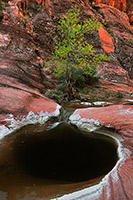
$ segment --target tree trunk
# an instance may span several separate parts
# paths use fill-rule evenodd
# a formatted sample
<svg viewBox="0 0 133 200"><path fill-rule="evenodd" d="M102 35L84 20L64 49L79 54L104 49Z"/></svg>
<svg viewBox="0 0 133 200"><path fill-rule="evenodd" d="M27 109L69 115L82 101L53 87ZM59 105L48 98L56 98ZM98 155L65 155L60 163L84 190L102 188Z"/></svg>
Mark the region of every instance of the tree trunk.
<svg viewBox="0 0 133 200"><path fill-rule="evenodd" d="M71 77L67 77L65 80L65 92L63 96L63 100L61 101L66 102L68 102L75 99L79 99L79 95L78 91L75 86L75 81L76 83L75 79L74 79Z"/></svg>

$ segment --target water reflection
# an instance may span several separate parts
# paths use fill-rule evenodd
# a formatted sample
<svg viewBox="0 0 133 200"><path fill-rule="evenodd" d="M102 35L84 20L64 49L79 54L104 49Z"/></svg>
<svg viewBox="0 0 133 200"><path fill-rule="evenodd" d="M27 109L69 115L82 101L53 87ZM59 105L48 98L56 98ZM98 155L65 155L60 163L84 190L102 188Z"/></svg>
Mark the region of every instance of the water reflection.
<svg viewBox="0 0 133 200"><path fill-rule="evenodd" d="M1 140L0 149L0 190L2 194L8 194L7 200L15 200L27 198L27 194L30 200L35 199L49 199L52 197L67 193L96 184L112 169L118 160L117 149L117 143L111 138L100 134L83 132L76 127L65 123L59 123L53 124L49 123L48 125L28 125L15 132Z"/></svg>
<svg viewBox="0 0 133 200"><path fill-rule="evenodd" d="M80 131L77 127L64 123L60 123L51 129L47 129L39 133L35 134L30 133L22 134L16 138L14 145L14 149L16 156L21 164L28 172L34 176L42 178L53 179L64 181L77 182L89 180L105 174L110 171L118 160L117 151L117 146L112 138L94 133L90 135L84 132Z"/></svg>

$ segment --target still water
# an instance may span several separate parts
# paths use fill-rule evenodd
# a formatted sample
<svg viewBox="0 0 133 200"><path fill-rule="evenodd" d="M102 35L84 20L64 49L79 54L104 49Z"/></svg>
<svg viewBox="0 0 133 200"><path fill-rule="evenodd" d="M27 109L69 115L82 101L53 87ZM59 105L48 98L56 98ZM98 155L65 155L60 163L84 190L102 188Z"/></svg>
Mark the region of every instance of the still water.
<svg viewBox="0 0 133 200"><path fill-rule="evenodd" d="M60 124L46 125L28 125L2 139L0 145L0 194L3 199L1 200L28 200L26 199L34 200L49 199L58 196L98 183L114 166L118 160L117 145L116 141L110 137L104 135L82 131L75 126L64 123L58 123Z"/></svg>

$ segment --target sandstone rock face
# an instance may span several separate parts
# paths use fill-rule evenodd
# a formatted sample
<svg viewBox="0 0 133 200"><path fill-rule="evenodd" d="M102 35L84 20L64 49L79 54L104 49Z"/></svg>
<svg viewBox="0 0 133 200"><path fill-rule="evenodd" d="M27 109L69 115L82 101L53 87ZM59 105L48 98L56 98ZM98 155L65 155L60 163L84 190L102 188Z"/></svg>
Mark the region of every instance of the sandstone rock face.
<svg viewBox="0 0 133 200"><path fill-rule="evenodd" d="M132 86L132 80L131 82L127 71L122 68L119 65L107 63L105 64L103 64L97 67L97 75L103 79L106 80L110 80L111 82L122 83L129 84L130 82Z"/></svg>
<svg viewBox="0 0 133 200"><path fill-rule="evenodd" d="M121 83L117 83L116 81L102 80L101 79L98 85L101 89L108 90L109 91L124 92L129 91L127 92L132 93L133 89L133 87L132 86Z"/></svg>
<svg viewBox="0 0 133 200"><path fill-rule="evenodd" d="M94 0L92 1L84 0L81 2L74 0L69 1L67 0L63 1L59 0L38 0L34 1L34 3L39 12L34 12L33 7L31 8L32 1L28 0L24 1L19 0L17 1L10 1L10 6L6 9L9 15L9 21L18 26L24 32L25 30L32 35L32 39L34 39L34 43L37 49L39 57L43 59L51 56L51 52L53 48L54 44L53 39L54 36L53 31L56 26L59 19L71 6L77 4L81 9L83 13L83 17L87 18L91 15L95 15L102 23L105 19L106 25L99 29L98 33L88 33L85 38L94 46L97 52L106 54L111 56L111 60L109 64L107 63L103 66L108 66L107 69L112 68L112 71L114 71L117 82L122 82L131 84L130 77L132 80L132 73L133 75L132 66L132 59L133 55L132 53L133 45L131 41L132 35L133 30L130 24L129 18L125 12L125 10L128 14L128 10L132 10L132 4L130 0L121 0L117 1L111 0L112 1L104 0ZM32 55L32 52L27 52L29 47L25 48L26 41L22 41L24 45L17 46L18 51L20 51L15 53L23 54L25 52ZM99 74L102 78L106 77L107 80L115 77L108 73L108 78L102 65L97 68L101 70ZM125 76L121 78L119 73L117 77L117 72L116 68L121 68L127 71L129 73L121 73ZM37 8L37 5L40 5L40 9ZM13 49L11 45L12 50L15 51L13 46ZM18 43L17 39L14 41ZM23 8L24 12L21 12ZM6 24L8 20L5 20ZM132 12L130 11L130 16ZM31 45L31 43L28 44Z"/></svg>
<svg viewBox="0 0 133 200"><path fill-rule="evenodd" d="M115 167L108 175L104 180L104 181L103 185L99 186L97 189L92 187L92 189L81 192L77 194L78 198L82 199L82 195L84 195L84 199L90 198L91 199L110 199L108 200L115 199L132 199L133 194L132 187L133 182L132 163L132 151L133 145L132 147L133 134L132 136L133 130L133 121L132 123L133 115L133 106L131 105L112 105L107 107L101 108L94 108L82 109L76 110L74 114L70 117L71 122L75 124L80 127L91 130L98 130L100 126L109 127L115 128L124 139L119 144L123 146L122 147L121 151L119 148L119 153L120 159L118 163ZM95 192L95 196L92 191L93 191L94 190ZM97 192L96 191L99 191L99 193Z"/></svg>
<svg viewBox="0 0 133 200"><path fill-rule="evenodd" d="M85 0L81 2L75 0L67 1L69 0L61 1L62 0L54 1L50 0L36 2L46 8L40 8L37 14L30 13L32 17L27 20L25 17L26 14L21 12L20 8L27 9L31 1L26 0L23 5L21 0L16 1L9 1L10 6L8 6L6 11L9 15L0 25L0 54L1 92L1 119L3 120L7 114L12 113L16 115L21 113L26 114L31 110L32 101L36 101L38 97L42 103L43 99L46 101L48 100L42 95L46 89L43 83L41 71L39 65L43 58L49 57L53 48L53 30L56 25L58 20L72 5L77 4L81 9L85 18L89 17L91 15L95 15L102 23L104 18L105 18L107 25L99 29L98 33L88 33L85 38L94 46L97 52L106 54L111 56L111 62L99 65L97 69L98 74L103 79L121 83L130 84L132 87L132 82L128 76L132 77L132 63L133 53L132 49L133 47L130 39L132 36L132 28L130 25L128 17L125 13L121 12L124 8L119 9L120 4L125 5L125 1L113 1L89 1ZM41 106L39 108L35 109L35 112L41 111ZM95 7L91 8L91 3L96 5ZM127 5L131 5L131 1L128 1ZM30 29L28 29L30 20L31 20ZM114 2L114 6L112 6L112 2ZM43 105L43 103L39 104Z"/></svg>
<svg viewBox="0 0 133 200"><path fill-rule="evenodd" d="M111 36L112 36L114 45L115 47L115 52L113 57L112 55L112 64L114 63L122 67L129 72L130 77L132 77L133 71L132 64L133 50L132 52L133 47L131 42L132 34L131 34L133 29L132 28L129 23L128 18L126 14L121 12L118 10L109 6L99 4L101 5L98 6L103 14L108 25L107 29Z"/></svg>
<svg viewBox="0 0 133 200"><path fill-rule="evenodd" d="M108 5L118 9L119 10L123 12L126 11L129 17L130 22L132 25L133 21L133 7L132 0L116 0L118 1L114 0L92 0L93 5L94 4L98 4L100 3Z"/></svg>
<svg viewBox="0 0 133 200"><path fill-rule="evenodd" d="M113 7L109 5L103 4L95 4L92 9L88 1L84 1L80 4L76 1L51 1L50 0L45 2L45 6L46 10L41 10L34 18L32 22L34 29L34 33L39 46L38 50L42 58L49 57L54 46L53 39L54 35L53 34L53 29L57 26L57 22L60 17L73 5L77 3L83 12L83 16L87 18L91 15L95 15L101 22L105 21L107 24L103 27L99 29L98 33L91 33L91 32L86 35L86 39L89 43L93 45L98 53L103 53L111 56L111 61L103 66L108 66L107 69L113 68L111 69L115 75L116 81L119 82L132 84L131 80L133 72L132 71L132 59L133 55L132 54L133 44L131 43L132 33L132 28L129 22L128 16L124 13ZM106 74L104 69L102 65L99 65L98 69L100 69L99 75L104 78L105 77L110 80L115 78L110 73ZM119 69L123 73L117 73Z"/></svg>
<svg viewBox="0 0 133 200"><path fill-rule="evenodd" d="M1 24L0 33L0 94L0 138L7 134L11 132L15 129L24 125L28 123L44 122L51 115L58 115L59 108L58 104L51 100L46 98L43 94L46 89L42 82L42 78L40 69L37 63L37 56L35 52L35 45L33 41L31 36L23 29L19 26L11 26L5 23L6 24Z"/></svg>
<svg viewBox="0 0 133 200"><path fill-rule="evenodd" d="M126 10L126 6L127 6L126 0L116 0L118 1L114 0L94 0L91 2L95 4L96 3L100 3L108 5L113 7L116 8L121 11L125 11Z"/></svg>
<svg viewBox="0 0 133 200"><path fill-rule="evenodd" d="M133 24L133 5L132 0L127 0L127 8L126 8L128 16L129 16L130 23Z"/></svg>

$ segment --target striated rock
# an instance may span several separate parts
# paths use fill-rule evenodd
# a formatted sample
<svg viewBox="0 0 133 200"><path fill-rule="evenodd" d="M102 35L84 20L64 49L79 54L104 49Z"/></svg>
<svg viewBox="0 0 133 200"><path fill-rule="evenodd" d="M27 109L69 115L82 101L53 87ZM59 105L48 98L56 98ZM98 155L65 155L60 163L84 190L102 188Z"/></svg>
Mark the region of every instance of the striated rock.
<svg viewBox="0 0 133 200"><path fill-rule="evenodd" d="M115 49L114 54L111 55L111 63L116 66L117 65L123 68L129 72L130 78L132 78L133 71L132 65L133 49L133 45L131 42L133 28L130 25L129 20L126 14L121 12L115 8L103 4L99 4L98 7L103 14L103 15L105 18L107 25L107 29L108 33L112 36L113 44L114 42L114 47Z"/></svg>
<svg viewBox="0 0 133 200"><path fill-rule="evenodd" d="M132 152L133 148L132 143L133 137L132 132L133 134L133 106L131 105L112 105L107 107L101 108L94 108L80 109L75 111L73 115L71 115L70 120L73 124L75 124L80 127L87 129L91 131L94 130L98 130L101 126L114 128L115 130L119 131L119 133L124 139L120 142L119 151L120 160L113 170L106 176L103 182L104 183L99 184L99 188L97 185L97 188L93 187L89 190L89 189L85 191L85 190L70 195L68 199L73 199L70 197L76 195L76 199L83 199L81 198L88 199L102 199L100 200L107 199L109 200L114 199L114 200L121 199L132 199L133 194L132 187L133 182L132 163ZM94 194L92 191L95 191L95 195ZM90 123L91 121L91 125L90 127ZM65 200L65 195L64 198Z"/></svg>
<svg viewBox="0 0 133 200"><path fill-rule="evenodd" d="M103 4L96 4L95 7L98 12L91 8L89 2L87 5L86 1L83 1L82 4L77 4L83 12L84 17L89 17L90 15L94 15L101 21L103 20L102 17L105 18L106 26L99 29L98 33L91 33L91 32L86 35L86 40L95 47L97 53L105 53L111 56L111 62L103 65L102 64L98 66L98 73L103 79L114 80L118 82L128 84L132 84L130 80L132 77L132 56L133 58L132 51L132 45L131 40L132 36L131 31L132 33L132 28L130 25L128 17L125 13L121 12L117 9L107 5ZM76 3L76 1L59 1L57 2L49 1L48 5L46 10L41 10L41 12L37 14L33 20L34 32L36 36L37 40L39 44L39 51L42 58L48 57L52 50L54 45L53 40L54 35L53 30L56 25L58 20L62 15L64 13L69 9L72 4L72 2ZM45 52L42 50L45 49Z"/></svg>
<svg viewBox="0 0 133 200"><path fill-rule="evenodd" d="M103 108L92 108L82 109L76 110L74 114L72 115L78 115L82 118L89 119L98 120L99 122L99 126L100 124L103 126L108 127L110 126L117 129L120 132L128 135L128 134L132 133L133 125L132 121L133 113L133 107L130 105L113 105ZM125 131L127 129L128 127L128 130L126 134Z"/></svg>
<svg viewBox="0 0 133 200"><path fill-rule="evenodd" d="M12 26L14 24L10 23L12 24L1 24L0 27L1 27L0 32L0 51L1 55L0 56L1 58L10 59L19 59L27 61L31 59L33 60L33 56L36 60L36 55L35 50L36 48L31 36L23 29L18 25ZM2 39L2 43L1 41Z"/></svg>
<svg viewBox="0 0 133 200"><path fill-rule="evenodd" d="M26 124L33 123L38 123L36 122L44 123L51 115L55 116L59 114L59 108L58 104L51 100L47 98L42 94L45 90L44 86L41 82L41 77L38 66L31 64L27 61L21 60L14 60L0 59L0 73L1 79L0 86L0 137L1 137Z"/></svg>
<svg viewBox="0 0 133 200"><path fill-rule="evenodd" d="M122 92L129 92L131 94L133 92L133 88L132 85L122 84L124 83L119 83L115 81L102 80L101 79L99 83L100 84L96 85L102 89L109 91L112 91L119 92L117 91Z"/></svg>
<svg viewBox="0 0 133 200"><path fill-rule="evenodd" d="M120 66L116 64L105 63L107 64L102 64L97 67L97 76L101 77L102 79L107 80L114 82L121 83L129 84L129 82L132 86L132 81L130 79L128 72L125 70Z"/></svg>
<svg viewBox="0 0 133 200"><path fill-rule="evenodd" d="M116 0L118 1L114 0L92 0L92 3L96 4L100 3L108 5L118 9L119 10L123 12L126 10L126 4L127 6L126 0Z"/></svg>
<svg viewBox="0 0 133 200"><path fill-rule="evenodd" d="M16 52L16 56L20 57L28 57L24 55L37 56L33 54L36 49L37 54L40 59L49 58L53 49L54 45L53 39L54 35L54 29L57 25L57 23L61 16L73 5L77 4L81 9L83 13L83 17L87 18L91 15L94 15L103 23L105 19L106 25L99 29L97 33L91 33L86 34L86 40L95 47L97 53L101 53L106 54L111 56L111 61L103 66L104 65L98 65L98 73L103 79L107 79L109 80L114 79L118 82L123 82L126 84L131 84L130 78L132 78L132 57L133 57L132 53L133 45L131 41L132 35L132 27L130 26L129 19L126 13L122 12L130 8L132 3L128 0L127 5L125 0L113 1L102 0L96 1L92 1L84 0L81 2L74 0L69 1L67 0L63 1L59 0L53 1L55 0L39 0L33 1L37 12L33 9L31 0L27 0L23 1L19 0L17 1L10 1L10 6L6 9L9 13L9 17L10 23L12 23L14 27L21 30L22 34L19 38L14 35L13 34L12 39L16 37L17 38L14 40L16 48L14 50L14 46L10 45L12 51ZM26 32L31 34L34 44L25 38L30 36L23 37L23 41L19 44L20 39ZM29 46L32 47L31 52L28 52ZM8 20L2 21L9 25ZM109 72L113 71L114 75ZM119 69L122 73L118 73ZM104 72L108 70L108 73ZM37 7L38 4L40 7ZM45 7L43 8L41 6Z"/></svg>
<svg viewBox="0 0 133 200"><path fill-rule="evenodd" d="M129 17L129 20L132 25L133 23L133 5L132 0L125 0L127 1L127 5L126 10Z"/></svg>
<svg viewBox="0 0 133 200"><path fill-rule="evenodd" d="M133 21L133 5L132 0L92 0L92 4L94 5L97 4L101 4L99 3L104 4L114 7L115 8L116 8L121 11L124 12L126 11L129 17L130 22L132 25Z"/></svg>
<svg viewBox="0 0 133 200"><path fill-rule="evenodd" d="M129 77L128 72L132 78L132 45L130 41L131 33L132 29L129 23L127 15L109 5L101 4L95 4L96 10L92 9L90 2L86 0L82 1L82 3L75 0L67 1L69 0L61 1L62 0L54 1L50 0L42 1L35 1L39 4L44 5L46 9L40 9L37 14L33 14L31 20L33 28L30 33L25 25L24 17L19 9L22 8L27 9L31 1L26 0L23 5L21 0L16 1L10 1L7 10L10 14L9 19L11 21L5 20L0 24L0 56L1 90L1 108L5 107L5 111L1 111L3 116L3 112L8 113L19 113L20 111L24 114L28 113L30 109L24 106L28 103L27 98L32 102L32 96L36 96L36 100L38 98L44 99L47 101L43 95L42 95L46 90L40 68L38 64L45 58L49 57L53 48L53 30L56 25L58 20L72 5L77 4L81 9L83 13L83 17L88 17L91 15L96 15L102 22L102 15L107 23L107 27L100 28L98 33L88 33L85 38L96 48L96 52L109 54L111 57L110 63L102 64L97 67L98 74L103 79L132 85L132 82ZM13 105L13 92L16 98ZM25 99L22 104L21 99ZM24 92L20 94L20 90ZM100 13L97 12L100 8ZM5 102L6 106L3 106ZM118 85L119 91L120 89ZM30 94L26 95L30 92Z"/></svg>
<svg viewBox="0 0 133 200"><path fill-rule="evenodd" d="M46 91L46 87L44 86L43 81L41 70L38 63L38 58L36 54L36 47L34 42L32 38L26 31L26 30L19 27L17 25L12 27L11 25L5 24L1 24L0 35L0 96L0 138L18 128L26 124L31 123L35 123L39 122L42 123L46 121L50 115L55 116L59 114L59 110L60 106L55 102L47 98L43 95Z"/></svg>

